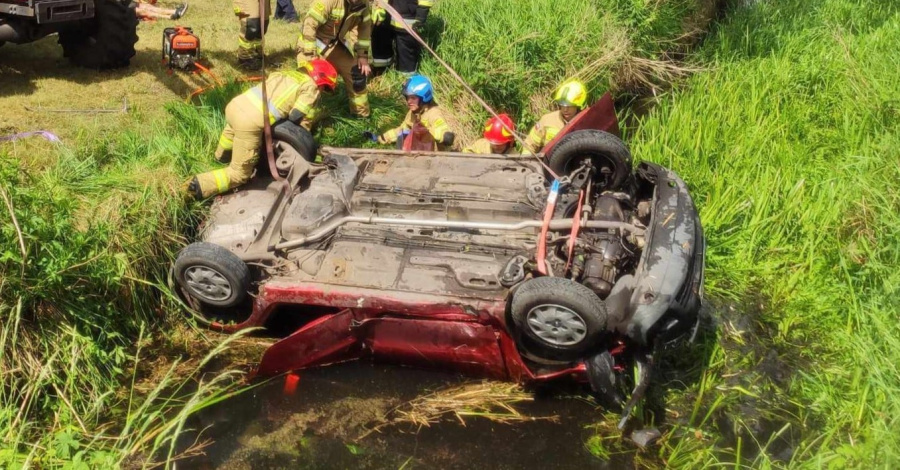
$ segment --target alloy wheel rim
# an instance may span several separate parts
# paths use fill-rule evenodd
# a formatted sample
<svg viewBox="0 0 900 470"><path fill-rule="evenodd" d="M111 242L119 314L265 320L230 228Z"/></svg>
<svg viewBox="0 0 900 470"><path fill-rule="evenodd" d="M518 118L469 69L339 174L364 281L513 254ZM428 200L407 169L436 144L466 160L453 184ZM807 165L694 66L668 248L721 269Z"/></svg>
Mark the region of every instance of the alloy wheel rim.
<svg viewBox="0 0 900 470"><path fill-rule="evenodd" d="M544 304L532 308L526 316L526 323L530 329L537 337L554 346L570 346L580 343L587 335L587 326L583 318L570 308L555 304Z"/></svg>
<svg viewBox="0 0 900 470"><path fill-rule="evenodd" d="M220 302L232 297L233 291L230 283L224 275L214 269L204 266L191 266L185 272L185 279L188 286L194 294L206 300Z"/></svg>

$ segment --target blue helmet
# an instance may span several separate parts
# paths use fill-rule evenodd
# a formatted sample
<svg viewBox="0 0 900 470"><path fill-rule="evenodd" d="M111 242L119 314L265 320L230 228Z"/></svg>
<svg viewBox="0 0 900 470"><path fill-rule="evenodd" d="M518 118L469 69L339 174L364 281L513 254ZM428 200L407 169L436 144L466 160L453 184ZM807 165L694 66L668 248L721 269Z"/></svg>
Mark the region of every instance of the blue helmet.
<svg viewBox="0 0 900 470"><path fill-rule="evenodd" d="M402 90L403 96L407 97L411 95L419 97L423 103L430 103L433 99L433 87L431 81L425 76L417 74L410 77L404 84Z"/></svg>

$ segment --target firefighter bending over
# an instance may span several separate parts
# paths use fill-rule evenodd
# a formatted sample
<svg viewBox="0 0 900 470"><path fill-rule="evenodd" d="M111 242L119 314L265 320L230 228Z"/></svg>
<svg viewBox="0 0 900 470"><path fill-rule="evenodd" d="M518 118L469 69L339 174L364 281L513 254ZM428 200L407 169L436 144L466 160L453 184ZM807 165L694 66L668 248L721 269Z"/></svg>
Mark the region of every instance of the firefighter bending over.
<svg viewBox="0 0 900 470"><path fill-rule="evenodd" d="M445 150L451 148L455 139L455 135L450 129L445 120L441 109L434 99L432 82L423 75L412 75L404 84L401 90L409 110L401 125L380 135L370 131L365 131L364 135L374 142L385 144L397 143L402 145L403 139L418 125L425 128L433 141L431 150Z"/></svg>
<svg viewBox="0 0 900 470"><path fill-rule="evenodd" d="M558 110L543 115L531 130L524 144L524 152L537 153L559 133L571 119L575 117L581 109L583 109L587 100L587 90L582 82L574 80L563 83L553 96L554 101L558 106Z"/></svg>
<svg viewBox="0 0 900 470"><path fill-rule="evenodd" d="M349 101L350 113L360 117L368 117L370 113L367 92L366 77L372 73L368 61L368 51L371 45L371 36L372 26L368 0L314 0L311 4L302 25L301 35L298 41L298 66L315 58L323 58L332 64L343 79ZM348 39L348 34L355 29L356 42L351 44L352 34Z"/></svg>
<svg viewBox="0 0 900 470"><path fill-rule="evenodd" d="M483 134L483 138L478 139L472 144L462 151L466 153L485 154L511 154L515 152L515 139L512 133L515 131L515 124L509 116L504 113L496 117L492 117L486 122Z"/></svg>
<svg viewBox="0 0 900 470"><path fill-rule="evenodd" d="M197 175L187 183L187 195L200 199L219 194L244 184L248 181L258 161L264 129L263 105L261 84L229 101L225 111L226 124L219 141L215 156L217 160L224 163L231 159L228 167ZM329 61L314 59L306 64L303 71L282 71L271 74L266 81L270 124L286 119L309 129L321 91L332 93L337 83L337 73Z"/></svg>

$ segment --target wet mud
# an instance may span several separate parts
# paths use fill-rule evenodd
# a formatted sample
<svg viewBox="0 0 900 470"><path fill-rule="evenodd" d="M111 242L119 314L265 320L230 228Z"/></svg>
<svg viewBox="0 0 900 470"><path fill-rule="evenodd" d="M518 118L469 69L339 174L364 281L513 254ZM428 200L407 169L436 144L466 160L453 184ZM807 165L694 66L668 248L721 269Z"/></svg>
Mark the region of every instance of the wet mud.
<svg viewBox="0 0 900 470"><path fill-rule="evenodd" d="M516 409L526 417L549 418L510 423L498 423L482 417L468 417L462 422L450 416L431 426L416 427L405 423L384 425L393 410L407 401L440 388L473 380L457 375L363 362L353 362L303 372L294 395L283 394L284 379L274 380L197 416L193 428L204 429L200 438L212 440L204 455L179 463L179 468L259 469L264 468L326 469L341 468L377 469L420 468L491 468L498 469L543 468L551 469L606 468L611 462L593 456L587 444L595 434L595 423L606 418L587 396L560 394L537 394L534 402L516 405Z"/></svg>

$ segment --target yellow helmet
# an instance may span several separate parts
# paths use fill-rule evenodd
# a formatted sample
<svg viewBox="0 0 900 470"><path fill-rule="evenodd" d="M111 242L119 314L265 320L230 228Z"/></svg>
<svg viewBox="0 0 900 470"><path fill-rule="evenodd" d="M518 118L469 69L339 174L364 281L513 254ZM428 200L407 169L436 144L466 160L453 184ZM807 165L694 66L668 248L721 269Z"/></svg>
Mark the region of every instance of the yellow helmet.
<svg viewBox="0 0 900 470"><path fill-rule="evenodd" d="M572 80L564 83L558 88L553 97L553 100L561 106L574 106L580 109L584 107L587 99L587 91L585 85L581 82L577 80Z"/></svg>

